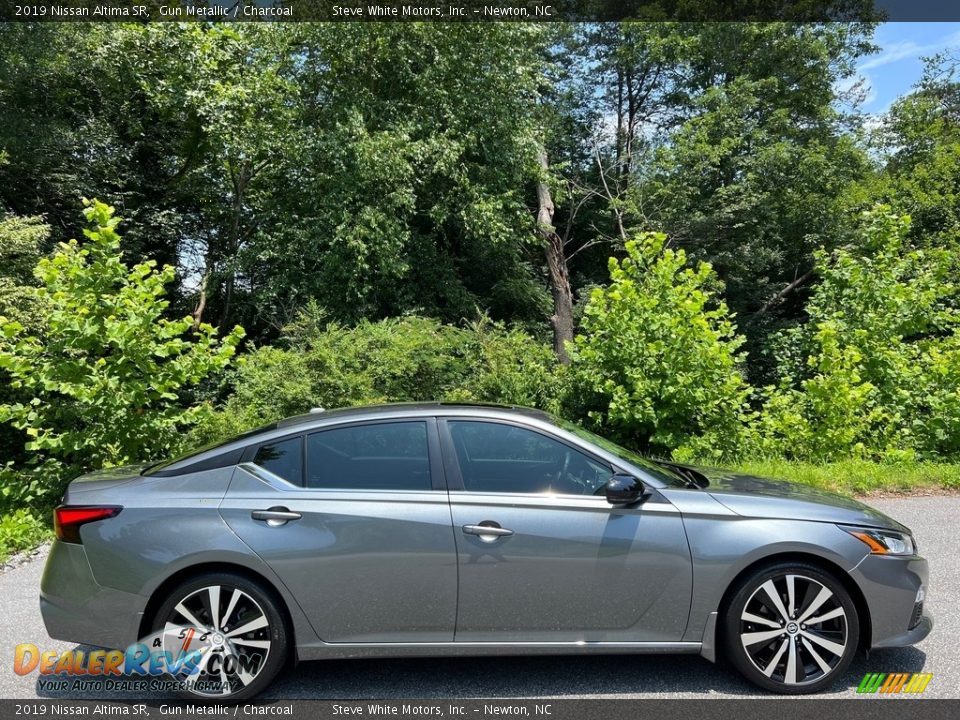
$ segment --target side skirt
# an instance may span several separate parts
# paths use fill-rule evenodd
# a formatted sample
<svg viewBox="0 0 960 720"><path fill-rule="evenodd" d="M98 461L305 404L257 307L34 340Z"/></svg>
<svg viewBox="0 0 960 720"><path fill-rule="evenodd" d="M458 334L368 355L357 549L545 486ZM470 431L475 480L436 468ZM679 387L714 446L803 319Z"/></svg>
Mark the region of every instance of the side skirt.
<svg viewBox="0 0 960 720"><path fill-rule="evenodd" d="M438 643L327 643L300 645L297 649L298 660L345 658L476 656L576 655L581 654L696 654L702 652L702 644L698 642L619 642L597 641L571 641L567 642L460 642Z"/></svg>

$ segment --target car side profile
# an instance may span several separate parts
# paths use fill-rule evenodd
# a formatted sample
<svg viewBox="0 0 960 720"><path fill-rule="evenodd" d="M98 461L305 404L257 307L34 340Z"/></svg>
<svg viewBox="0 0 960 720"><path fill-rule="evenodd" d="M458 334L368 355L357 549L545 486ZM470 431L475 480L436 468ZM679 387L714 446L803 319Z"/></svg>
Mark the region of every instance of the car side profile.
<svg viewBox="0 0 960 720"><path fill-rule="evenodd" d="M72 481L55 516L57 534L42 579L40 603L47 630L53 638L119 649L155 633L165 646L196 651L197 664L172 676L192 695L237 701L260 693L288 662L330 658L468 655L620 653L692 653L713 661L723 653L748 680L770 691L791 694L818 692L837 681L858 650L911 645L925 638L934 624L923 603L929 571L908 528L856 501L794 484L645 459L598 436L536 410L490 405L416 403L322 411L290 418L172 461L92 473Z"/></svg>

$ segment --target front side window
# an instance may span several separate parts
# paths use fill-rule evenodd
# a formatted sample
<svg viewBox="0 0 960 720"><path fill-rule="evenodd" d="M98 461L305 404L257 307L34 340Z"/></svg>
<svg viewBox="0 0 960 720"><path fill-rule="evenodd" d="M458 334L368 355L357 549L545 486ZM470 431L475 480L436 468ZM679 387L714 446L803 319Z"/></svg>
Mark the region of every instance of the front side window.
<svg viewBox="0 0 960 720"><path fill-rule="evenodd" d="M537 432L513 425L491 422L451 420L447 423L461 472L465 490L477 492L524 493L538 494L542 493L594 495L600 492L612 473L611 468L566 444Z"/></svg>
<svg viewBox="0 0 960 720"><path fill-rule="evenodd" d="M321 431L309 435L307 439L307 487L314 488L364 490L432 490L429 462L426 422L411 421L357 425Z"/></svg>
<svg viewBox="0 0 960 720"><path fill-rule="evenodd" d="M303 481L303 468L302 437L297 437L278 441L260 446L254 458L254 463L277 476L295 485L301 485Z"/></svg>

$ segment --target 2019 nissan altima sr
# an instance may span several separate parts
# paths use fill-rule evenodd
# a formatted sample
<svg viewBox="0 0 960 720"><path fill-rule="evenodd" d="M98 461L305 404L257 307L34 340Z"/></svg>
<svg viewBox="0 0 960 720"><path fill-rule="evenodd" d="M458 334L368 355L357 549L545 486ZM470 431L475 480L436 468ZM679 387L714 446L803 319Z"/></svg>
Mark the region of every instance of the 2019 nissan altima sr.
<svg viewBox="0 0 960 720"><path fill-rule="evenodd" d="M92 473L72 481L55 516L57 536L45 568L39 602L51 637L119 649L149 636L195 654L195 662L171 673L189 695L239 700L262 691L290 659L405 656L614 653L698 653L712 661L722 652L747 679L770 691L793 694L821 691L843 674L857 650L912 645L930 633L933 622L923 605L928 570L909 529L859 502L793 484L647 460L605 439L538 411L511 407L430 403L343 409L290 418L167 463Z"/></svg>

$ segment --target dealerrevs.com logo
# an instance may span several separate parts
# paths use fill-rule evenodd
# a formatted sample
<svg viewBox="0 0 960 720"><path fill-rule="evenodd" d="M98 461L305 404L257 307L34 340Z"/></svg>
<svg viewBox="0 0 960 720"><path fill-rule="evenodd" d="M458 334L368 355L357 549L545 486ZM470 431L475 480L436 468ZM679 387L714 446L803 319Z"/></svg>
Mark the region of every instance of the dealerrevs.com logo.
<svg viewBox="0 0 960 720"><path fill-rule="evenodd" d="M201 628L168 624L166 629L145 638L123 650L102 650L42 651L36 644L18 644L14 653L14 671L18 676L38 672L43 689L51 691L81 689L135 691L186 692L206 696L226 695L253 675L265 658L265 652L255 647L251 652L234 644L229 637Z"/></svg>
<svg viewBox="0 0 960 720"><path fill-rule="evenodd" d="M857 693L890 695L897 694L922 694L933 677L933 673L868 673L862 680L857 689Z"/></svg>

